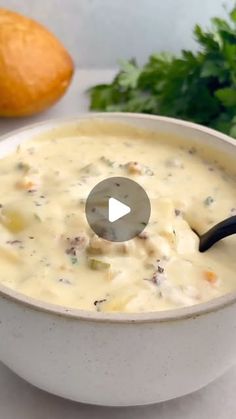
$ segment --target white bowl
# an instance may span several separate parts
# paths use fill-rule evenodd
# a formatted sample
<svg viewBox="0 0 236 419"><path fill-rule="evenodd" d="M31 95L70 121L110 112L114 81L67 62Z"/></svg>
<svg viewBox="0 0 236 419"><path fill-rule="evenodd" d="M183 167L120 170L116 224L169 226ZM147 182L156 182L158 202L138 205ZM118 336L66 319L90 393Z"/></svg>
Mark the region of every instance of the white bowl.
<svg viewBox="0 0 236 419"><path fill-rule="evenodd" d="M167 400L192 392L204 386L225 372L236 360L236 293L229 294L206 303L171 311L133 314L117 314L90 312L57 306L32 299L0 285L0 360L25 380L44 390L69 399L94 404L115 406L142 405ZM101 118L106 121L112 121L125 123L155 131L181 135L184 138L190 138L199 144L206 144L218 151L226 152L230 156L236 156L236 141L218 132L190 123L167 118L132 114L90 114L63 121L53 121L35 125L5 136L0 144L0 156L6 155L18 145L36 134L43 133L54 127L74 124L89 118Z"/></svg>

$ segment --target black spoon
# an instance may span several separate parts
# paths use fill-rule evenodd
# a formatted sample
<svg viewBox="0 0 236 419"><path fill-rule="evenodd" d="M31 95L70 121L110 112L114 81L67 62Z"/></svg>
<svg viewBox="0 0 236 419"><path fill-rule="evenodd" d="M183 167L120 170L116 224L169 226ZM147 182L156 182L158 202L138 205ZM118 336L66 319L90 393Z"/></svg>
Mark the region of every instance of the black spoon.
<svg viewBox="0 0 236 419"><path fill-rule="evenodd" d="M231 235L236 234L236 216L232 216L228 218L217 224L208 231L202 235L199 235L194 229L194 232L198 235L200 240L199 249L200 252L204 252L213 246L215 243L224 238Z"/></svg>

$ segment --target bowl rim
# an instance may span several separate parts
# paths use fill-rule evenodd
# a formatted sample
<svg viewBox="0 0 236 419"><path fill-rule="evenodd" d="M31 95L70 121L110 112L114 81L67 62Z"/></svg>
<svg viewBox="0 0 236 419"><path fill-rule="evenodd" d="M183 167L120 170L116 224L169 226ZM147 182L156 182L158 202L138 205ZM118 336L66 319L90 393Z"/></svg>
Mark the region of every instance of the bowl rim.
<svg viewBox="0 0 236 419"><path fill-rule="evenodd" d="M236 304L236 291L224 295L213 299L207 302L180 308L167 310L137 313L121 313L99 312L79 309L67 307L50 303L27 296L19 292L0 284L0 298L13 302L25 308L69 319L82 320L84 321L108 323L130 323L134 324L147 323L174 322L194 318L221 310L231 305ZM0 149L1 143L17 135L41 127L47 128L57 127L83 120L94 119L114 120L120 117L127 119L127 122L132 122L133 118L138 119L156 120L169 123L205 133L232 145L236 147L236 140L227 135L210 128L192 122L163 116L135 113L111 112L96 112L91 113L87 112L67 117L49 119L41 122L37 122L11 131L1 136L0 137Z"/></svg>

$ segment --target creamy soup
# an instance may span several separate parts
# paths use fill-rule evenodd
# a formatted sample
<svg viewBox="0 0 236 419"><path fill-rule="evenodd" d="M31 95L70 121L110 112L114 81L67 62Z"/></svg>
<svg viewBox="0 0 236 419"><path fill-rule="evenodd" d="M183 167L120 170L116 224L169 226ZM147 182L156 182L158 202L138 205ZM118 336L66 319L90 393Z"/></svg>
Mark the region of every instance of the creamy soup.
<svg viewBox="0 0 236 419"><path fill-rule="evenodd" d="M0 261L1 265L0 283L31 297L52 303L75 308L104 312L137 312L163 310L192 305L210 300L236 289L236 236L227 238L205 253L198 252L199 240L192 228L202 233L219 221L236 213L236 179L233 173L226 172L214 158L209 159L190 143L122 126L113 126L106 122L99 122L59 134L53 131L42 138L36 138L19 146L15 152L0 161ZM88 225L85 214L85 201L90 191L98 182L112 176L122 176L135 180L146 190L151 202L151 216L149 224L140 235L129 241L121 243L110 242L97 237Z"/></svg>

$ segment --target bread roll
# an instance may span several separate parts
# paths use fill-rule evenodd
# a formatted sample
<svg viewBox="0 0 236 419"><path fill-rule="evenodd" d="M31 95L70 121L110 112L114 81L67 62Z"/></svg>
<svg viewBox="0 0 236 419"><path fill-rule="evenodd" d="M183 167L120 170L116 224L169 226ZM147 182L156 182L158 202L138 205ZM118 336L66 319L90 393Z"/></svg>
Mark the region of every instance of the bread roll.
<svg viewBox="0 0 236 419"><path fill-rule="evenodd" d="M7 117L14 117L31 115L42 111L54 104L66 91L70 83L74 69L73 62L69 54L57 39L51 33L38 23L17 13L0 8L0 116Z"/></svg>

